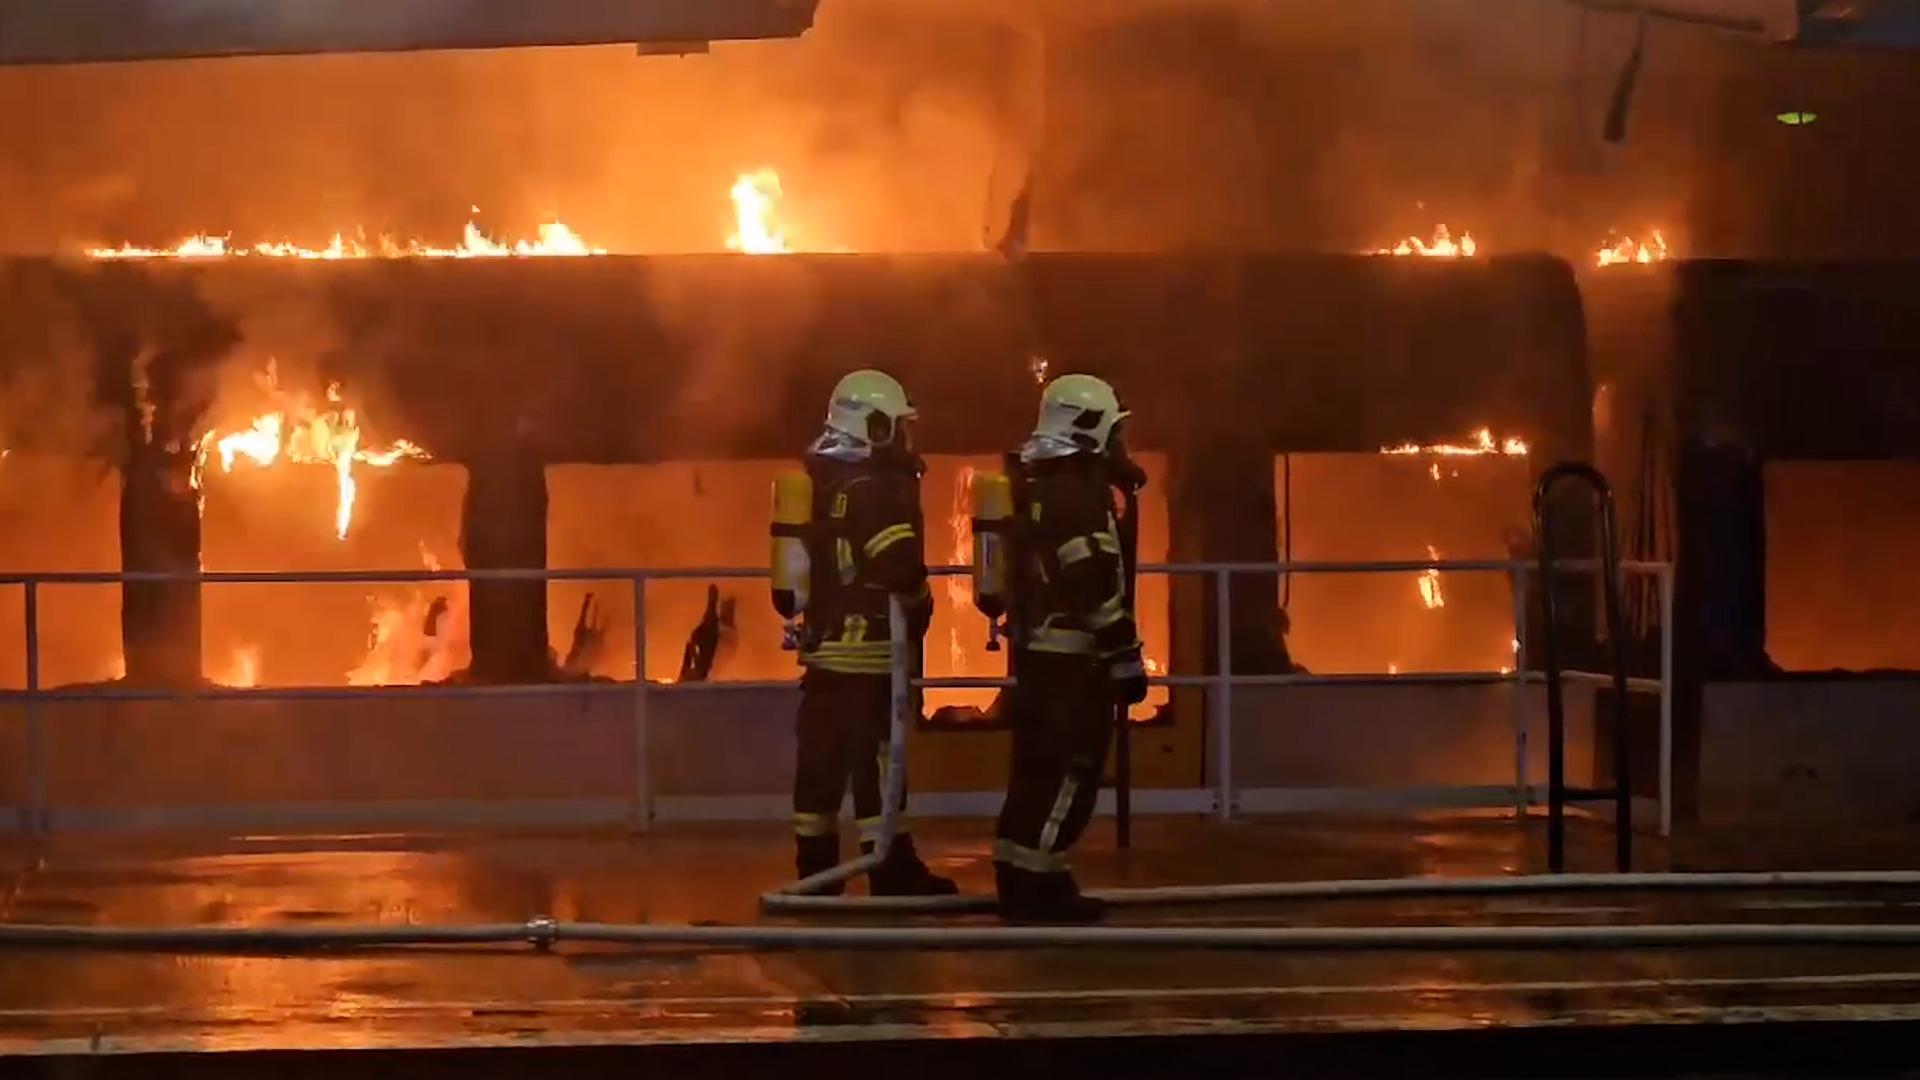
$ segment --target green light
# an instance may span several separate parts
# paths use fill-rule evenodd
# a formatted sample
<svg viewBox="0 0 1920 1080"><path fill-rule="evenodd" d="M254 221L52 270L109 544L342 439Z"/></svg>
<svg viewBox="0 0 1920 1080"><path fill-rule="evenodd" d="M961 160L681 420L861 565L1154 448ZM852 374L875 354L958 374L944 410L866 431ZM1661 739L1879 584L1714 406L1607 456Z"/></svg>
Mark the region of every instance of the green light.
<svg viewBox="0 0 1920 1080"><path fill-rule="evenodd" d="M1818 113L1806 111L1789 111L1777 114L1775 118L1779 123L1789 126L1804 126L1813 124L1818 118Z"/></svg>

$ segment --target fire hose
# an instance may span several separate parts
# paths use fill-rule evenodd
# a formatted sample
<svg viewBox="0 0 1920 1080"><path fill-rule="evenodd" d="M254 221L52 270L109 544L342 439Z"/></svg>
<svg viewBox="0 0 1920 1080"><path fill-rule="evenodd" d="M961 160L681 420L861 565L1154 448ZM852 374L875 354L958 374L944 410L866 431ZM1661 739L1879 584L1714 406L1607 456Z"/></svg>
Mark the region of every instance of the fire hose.
<svg viewBox="0 0 1920 1080"><path fill-rule="evenodd" d="M527 943L544 950L561 943L781 951L820 950L1033 950L1037 949L1338 951L1495 949L1499 950L1825 946L1920 947L1920 925L1854 924L1735 924L1576 926L1132 927L844 927L566 923L540 917L526 922L459 926L230 927L106 927L15 924L0 926L0 947L170 951L244 951L288 953L370 948Z"/></svg>

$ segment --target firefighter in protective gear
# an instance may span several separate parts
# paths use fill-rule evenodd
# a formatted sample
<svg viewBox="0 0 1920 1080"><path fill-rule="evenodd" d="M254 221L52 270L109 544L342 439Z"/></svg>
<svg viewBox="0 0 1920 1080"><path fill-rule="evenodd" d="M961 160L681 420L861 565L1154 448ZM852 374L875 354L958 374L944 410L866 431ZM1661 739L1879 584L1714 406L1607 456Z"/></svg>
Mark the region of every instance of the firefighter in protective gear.
<svg viewBox="0 0 1920 1080"><path fill-rule="evenodd" d="M916 415L903 387L886 373L864 369L845 376L835 388L822 435L810 446L805 462L813 487L813 513L806 539L812 575L799 648L803 672L794 794L797 869L802 878L833 867L841 860L837 823L843 796L851 784L863 849L870 850L881 826L883 781L891 714L890 595L906 597L915 641L923 635L932 610L924 555L919 483L924 467L912 448L908 424ZM956 892L953 882L933 874L917 856L912 836L902 827L890 846L887 860L869 874L875 895L942 895Z"/></svg>
<svg viewBox="0 0 1920 1080"><path fill-rule="evenodd" d="M1082 895L1068 869L1067 854L1091 819L1118 706L1143 701L1147 689L1114 495L1136 493L1145 478L1126 454L1119 428L1127 415L1110 385L1089 375L1061 376L1045 387L1035 433L1009 462L1014 479L1014 543L1012 753L1009 787L996 832L995 865L1002 915L1012 921L1077 922L1099 919L1102 905Z"/></svg>

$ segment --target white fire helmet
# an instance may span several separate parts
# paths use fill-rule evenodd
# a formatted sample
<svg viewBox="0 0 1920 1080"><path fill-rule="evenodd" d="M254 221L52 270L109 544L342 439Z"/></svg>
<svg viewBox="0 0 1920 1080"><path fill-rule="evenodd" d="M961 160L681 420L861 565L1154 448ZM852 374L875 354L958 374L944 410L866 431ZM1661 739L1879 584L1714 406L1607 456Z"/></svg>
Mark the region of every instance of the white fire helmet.
<svg viewBox="0 0 1920 1080"><path fill-rule="evenodd" d="M1131 414L1122 409L1116 393L1110 384L1096 377L1083 374L1066 374L1050 382L1043 391L1035 434L1039 438L1072 443L1081 450L1100 452L1106 450L1115 426Z"/></svg>
<svg viewBox="0 0 1920 1080"><path fill-rule="evenodd" d="M864 369L850 373L841 379L834 389L826 419L826 428L872 446L887 446L899 436L901 422L918 416L903 386L891 376L878 370Z"/></svg>

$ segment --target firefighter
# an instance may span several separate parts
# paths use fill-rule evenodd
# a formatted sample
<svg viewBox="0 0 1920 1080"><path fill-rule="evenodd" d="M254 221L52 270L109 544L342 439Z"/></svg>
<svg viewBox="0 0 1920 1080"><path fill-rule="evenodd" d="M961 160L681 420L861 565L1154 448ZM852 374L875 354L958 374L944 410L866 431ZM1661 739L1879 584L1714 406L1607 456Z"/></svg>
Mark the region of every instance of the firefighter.
<svg viewBox="0 0 1920 1080"><path fill-rule="evenodd" d="M1082 895L1068 869L1067 854L1091 818L1118 707L1145 700L1147 684L1131 600L1130 573L1114 508L1116 492L1129 504L1145 478L1127 456L1119 428L1127 416L1110 384L1091 376L1070 373L1051 382L1043 392L1036 430L1009 463L1014 495L1012 539L1013 735L1009 788L996 830L995 867L1002 916L1021 922L1080 922L1097 920L1103 913L1100 903Z"/></svg>
<svg viewBox="0 0 1920 1080"><path fill-rule="evenodd" d="M805 532L810 582L799 646L803 673L794 797L798 873L805 877L833 867L841 859L837 823L843 796L850 782L863 852L871 850L881 825L883 780L891 713L890 595L907 597L914 641L924 635L933 604L927 584L919 485L924 466L912 448L909 426L916 414L902 385L886 373L861 369L842 378L833 393L823 434L808 449L805 467L812 486L812 522ZM917 856L913 839L903 826L893 840L886 861L872 870L869 883L875 895L948 895L957 891L953 882L933 874Z"/></svg>

